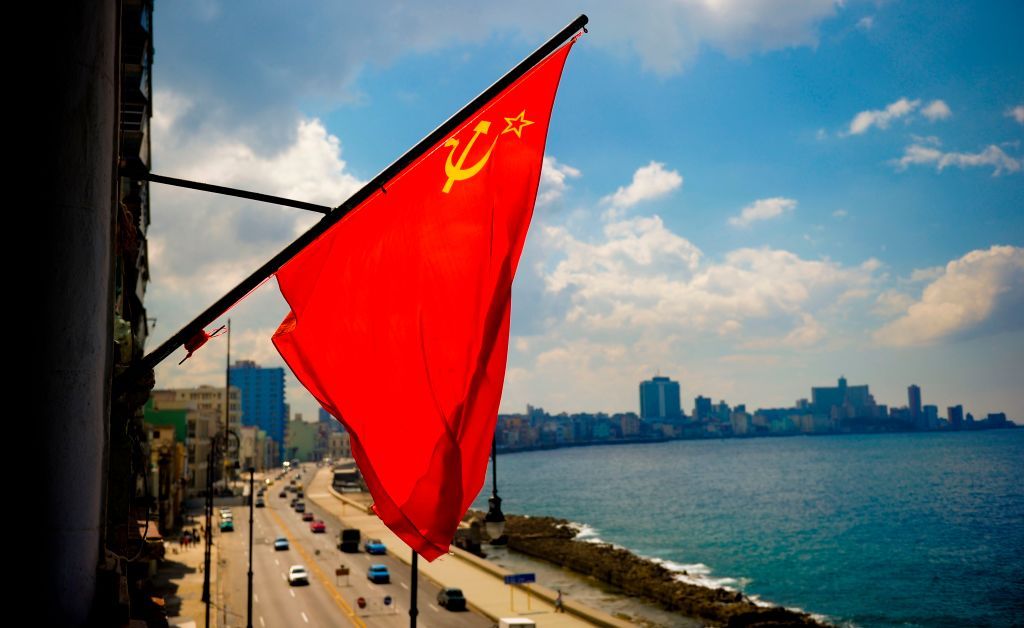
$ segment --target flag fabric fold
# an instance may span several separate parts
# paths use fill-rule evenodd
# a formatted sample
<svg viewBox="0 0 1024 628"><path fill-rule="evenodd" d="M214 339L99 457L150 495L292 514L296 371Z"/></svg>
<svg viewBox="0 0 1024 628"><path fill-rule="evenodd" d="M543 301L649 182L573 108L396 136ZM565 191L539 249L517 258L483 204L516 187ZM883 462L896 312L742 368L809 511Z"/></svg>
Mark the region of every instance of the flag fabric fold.
<svg viewBox="0 0 1024 628"><path fill-rule="evenodd" d="M291 310L274 335L273 343L298 379L330 414L340 419L350 434L352 450L374 500L374 512L409 546L430 561L447 552L459 522L483 484L504 378L508 346L512 284L536 200L550 115L557 86L573 39L533 67L277 271L277 281Z"/></svg>

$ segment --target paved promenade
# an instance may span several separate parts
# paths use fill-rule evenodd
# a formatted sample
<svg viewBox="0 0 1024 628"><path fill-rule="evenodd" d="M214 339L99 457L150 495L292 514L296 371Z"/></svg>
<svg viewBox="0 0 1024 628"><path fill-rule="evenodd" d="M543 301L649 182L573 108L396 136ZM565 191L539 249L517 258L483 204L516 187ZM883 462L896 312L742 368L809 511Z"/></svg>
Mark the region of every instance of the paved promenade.
<svg viewBox="0 0 1024 628"><path fill-rule="evenodd" d="M503 577L511 572L454 547L450 554L429 562L419 559L420 573L443 587L460 587L473 608L496 622L503 617L523 617L531 619L540 627L607 626L626 627L632 624L565 598L565 613L555 613L554 602L556 592L540 583L511 587L504 584ZM385 543L390 553L407 564L411 564L411 550L401 541L371 512L367 512L365 504L334 491L331 487L332 470L326 468L318 470L307 490L307 498L343 521L344 525L360 529L364 538L379 538Z"/></svg>

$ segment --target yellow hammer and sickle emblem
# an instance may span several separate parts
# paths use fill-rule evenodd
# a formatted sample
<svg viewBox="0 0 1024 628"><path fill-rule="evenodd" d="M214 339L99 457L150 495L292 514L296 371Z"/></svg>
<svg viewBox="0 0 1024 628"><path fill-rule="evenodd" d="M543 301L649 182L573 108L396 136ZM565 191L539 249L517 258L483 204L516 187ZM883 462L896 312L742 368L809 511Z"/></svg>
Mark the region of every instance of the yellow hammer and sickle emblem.
<svg viewBox="0 0 1024 628"><path fill-rule="evenodd" d="M455 182L468 179L478 174L487 162L496 143L498 138L496 137L487 151L475 164L466 168L462 168L469 152L472 148L479 135L488 133L490 125L489 121L484 120L479 122L474 129L474 134L454 164L452 160L460 141L452 137L445 142L444 147L451 147L445 166L445 172L448 178L443 188L443 193L449 193Z"/></svg>

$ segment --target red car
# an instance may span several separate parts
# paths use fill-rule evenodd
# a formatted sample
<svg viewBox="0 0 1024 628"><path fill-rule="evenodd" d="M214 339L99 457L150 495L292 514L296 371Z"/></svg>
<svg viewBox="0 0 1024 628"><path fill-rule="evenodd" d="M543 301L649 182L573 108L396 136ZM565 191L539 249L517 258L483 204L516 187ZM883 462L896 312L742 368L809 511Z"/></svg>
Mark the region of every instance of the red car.
<svg viewBox="0 0 1024 628"><path fill-rule="evenodd" d="M302 520L305 521L313 521L315 517L313 513L311 512L304 512L302 516Z"/></svg>
<svg viewBox="0 0 1024 628"><path fill-rule="evenodd" d="M316 533L326 533L326 528L325 523L321 520L316 520L318 521L313 521L310 525L311 532Z"/></svg>

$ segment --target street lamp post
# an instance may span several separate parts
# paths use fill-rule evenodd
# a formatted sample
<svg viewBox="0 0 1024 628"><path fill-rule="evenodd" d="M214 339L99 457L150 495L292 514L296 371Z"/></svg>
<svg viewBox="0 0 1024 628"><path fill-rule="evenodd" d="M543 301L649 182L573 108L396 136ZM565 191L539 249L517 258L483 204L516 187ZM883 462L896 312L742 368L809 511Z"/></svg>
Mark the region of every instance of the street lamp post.
<svg viewBox="0 0 1024 628"><path fill-rule="evenodd" d="M501 509L501 499L498 495L497 490L496 442L497 426L495 432L492 442L492 494L488 501L489 507L484 519L486 531L491 540L491 545L500 544L499 541L503 534L505 525L505 518Z"/></svg>
<svg viewBox="0 0 1024 628"><path fill-rule="evenodd" d="M250 503L249 514L249 550L248 573L248 589L247 612L247 628L253 628L252 619L253 591L253 570L252 566L253 544L254 512L254 476L255 468L251 465L248 470L250 475L250 492L249 499Z"/></svg>
<svg viewBox="0 0 1024 628"><path fill-rule="evenodd" d="M208 461L206 507L204 574L202 600L205 605L205 626L210 627L210 612L212 599L210 593L210 577L212 546L213 490L213 477L219 455L227 456L230 451L239 449L240 440L237 434L233 431L228 430L217 434L212 438Z"/></svg>

